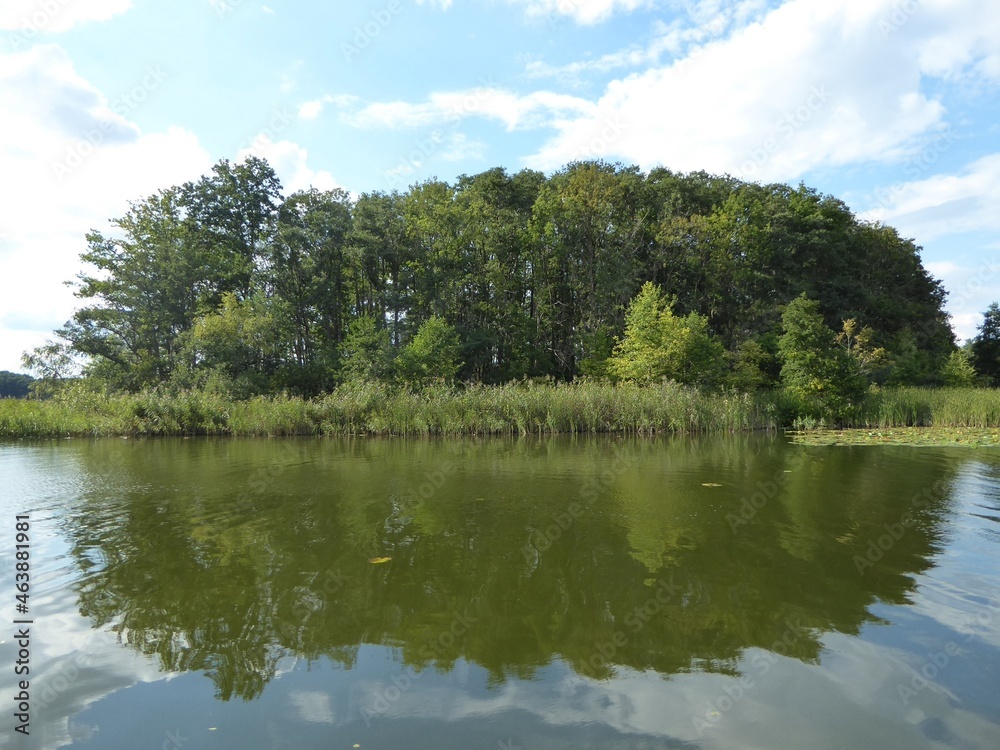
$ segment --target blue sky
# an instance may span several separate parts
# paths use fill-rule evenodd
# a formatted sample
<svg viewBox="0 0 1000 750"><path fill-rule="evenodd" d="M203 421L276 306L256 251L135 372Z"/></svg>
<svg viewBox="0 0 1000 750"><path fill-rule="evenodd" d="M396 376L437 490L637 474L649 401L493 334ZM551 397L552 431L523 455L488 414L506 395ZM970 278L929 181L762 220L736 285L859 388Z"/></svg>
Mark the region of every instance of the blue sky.
<svg viewBox="0 0 1000 750"><path fill-rule="evenodd" d="M18 370L21 351L40 344L71 315L78 302L64 283L80 271L85 232L127 211L128 202L203 174L218 160L256 154L272 162L287 189L342 186L353 192L389 190L433 177L449 180L496 166L554 171L571 160L593 158L686 171L701 169L761 181L801 182L845 200L859 215L893 225L924 248L923 261L951 292L948 307L960 339L972 336L986 306L1000 296L1000 9L994 0L504 0L380 0L329 5L250 0L5 0L0 11L0 361L0 369Z"/></svg>

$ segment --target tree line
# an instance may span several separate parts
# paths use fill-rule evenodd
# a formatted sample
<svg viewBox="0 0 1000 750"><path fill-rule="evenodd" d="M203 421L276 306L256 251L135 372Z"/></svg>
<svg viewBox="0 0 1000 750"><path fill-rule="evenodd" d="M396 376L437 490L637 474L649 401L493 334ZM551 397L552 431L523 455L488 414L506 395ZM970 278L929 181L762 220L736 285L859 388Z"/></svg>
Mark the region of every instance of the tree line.
<svg viewBox="0 0 1000 750"><path fill-rule="evenodd" d="M747 183L732 177L590 162L573 163L550 176L529 169L512 174L500 168L448 182L432 179L399 192L298 191L287 196L269 163L254 156L239 164L220 161L209 175L138 200L106 231L91 231L81 258L89 268L73 282L83 305L49 344L25 355L25 363L41 376L58 377L73 357L83 357L87 377L115 390L219 387L239 397L278 392L314 396L349 380L384 380L416 385L433 380L494 383L541 376L563 381L583 376L638 380L672 379L701 385L757 388L774 386L798 371L803 389L835 367L848 367L846 393L863 383L936 384L966 377L974 359L957 349L944 307L946 292L921 264L920 248L886 225L861 221L839 200L802 185ZM796 321L810 329L793 344L787 325Z"/></svg>

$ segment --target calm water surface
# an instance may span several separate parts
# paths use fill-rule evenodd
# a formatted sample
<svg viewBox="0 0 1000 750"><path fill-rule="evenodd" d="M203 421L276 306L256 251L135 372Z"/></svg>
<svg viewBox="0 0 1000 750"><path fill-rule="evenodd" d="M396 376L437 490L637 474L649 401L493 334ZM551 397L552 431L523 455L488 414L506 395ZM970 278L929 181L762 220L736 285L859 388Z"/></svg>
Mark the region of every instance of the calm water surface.
<svg viewBox="0 0 1000 750"><path fill-rule="evenodd" d="M0 659L0 747L183 750L209 748L384 749L689 748L1000 749L1000 452L986 450L792 446L779 436L700 439L396 440L79 440L0 446ZM14 517L30 512L32 544L30 738L14 734Z"/></svg>

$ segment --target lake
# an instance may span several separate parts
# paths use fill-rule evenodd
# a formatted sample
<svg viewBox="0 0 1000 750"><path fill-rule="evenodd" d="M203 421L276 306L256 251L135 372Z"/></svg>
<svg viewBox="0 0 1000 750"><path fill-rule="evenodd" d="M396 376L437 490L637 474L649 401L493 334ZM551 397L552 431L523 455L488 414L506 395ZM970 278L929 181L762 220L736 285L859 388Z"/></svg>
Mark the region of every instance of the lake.
<svg viewBox="0 0 1000 750"><path fill-rule="evenodd" d="M1000 452L992 449L797 446L778 435L677 438L578 437L464 440L296 439L70 440L0 446L0 574L2 731L0 747L195 750L199 748L387 749L684 748L1000 749ZM30 585L28 613L16 613L15 515L29 515ZM18 735L18 618L30 618L28 736Z"/></svg>

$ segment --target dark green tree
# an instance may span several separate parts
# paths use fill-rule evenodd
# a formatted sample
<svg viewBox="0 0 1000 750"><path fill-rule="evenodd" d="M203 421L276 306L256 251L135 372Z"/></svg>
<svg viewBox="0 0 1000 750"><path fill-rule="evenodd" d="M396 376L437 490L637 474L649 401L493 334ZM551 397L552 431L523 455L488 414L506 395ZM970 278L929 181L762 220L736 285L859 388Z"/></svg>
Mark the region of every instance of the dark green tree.
<svg viewBox="0 0 1000 750"><path fill-rule="evenodd" d="M27 398L29 394L29 388L35 379L29 375L7 371L0 371L0 398Z"/></svg>
<svg viewBox="0 0 1000 750"><path fill-rule="evenodd" d="M348 333L340 347L340 376L343 381L375 381L387 379L390 375L392 364L392 352L388 330L378 324L373 317L366 315L354 319L349 326Z"/></svg>
<svg viewBox="0 0 1000 750"><path fill-rule="evenodd" d="M984 320L978 327L978 333L972 342L972 358L976 371L987 380L990 385L1000 384L1000 304L993 302L984 313Z"/></svg>

